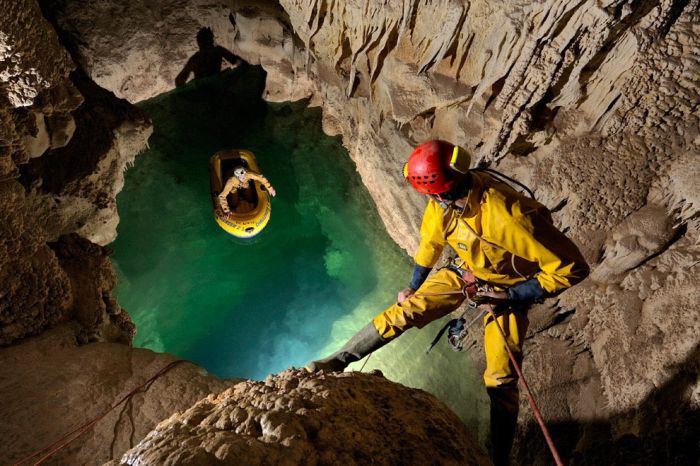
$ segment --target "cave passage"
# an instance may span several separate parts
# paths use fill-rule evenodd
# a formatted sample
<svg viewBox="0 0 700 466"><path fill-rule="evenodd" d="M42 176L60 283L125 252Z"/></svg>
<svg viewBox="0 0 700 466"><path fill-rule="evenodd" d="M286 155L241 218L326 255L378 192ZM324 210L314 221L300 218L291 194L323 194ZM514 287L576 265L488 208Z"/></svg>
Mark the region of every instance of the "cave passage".
<svg viewBox="0 0 700 466"><path fill-rule="evenodd" d="M393 301L411 274L412 262L386 233L370 197L339 139L326 136L321 129L321 110L305 108L305 103L267 104L261 98L265 75L259 67L246 67L199 80L138 105L151 116L155 127L150 146L127 172L124 190L117 197L120 218L117 240L112 244L118 276L117 298L138 326L134 345L171 353L196 363L219 376L258 379L291 366L299 367L337 347ZM390 379L432 392L448 404L483 440L488 403L478 375L464 354L453 354L443 341L429 356L424 351L444 319L419 332L411 331L372 356L365 370L380 368ZM209 192L208 159L215 151L242 147L255 153L261 169L278 192L272 201L272 219L264 231L252 240L236 240L218 227L213 218Z"/></svg>

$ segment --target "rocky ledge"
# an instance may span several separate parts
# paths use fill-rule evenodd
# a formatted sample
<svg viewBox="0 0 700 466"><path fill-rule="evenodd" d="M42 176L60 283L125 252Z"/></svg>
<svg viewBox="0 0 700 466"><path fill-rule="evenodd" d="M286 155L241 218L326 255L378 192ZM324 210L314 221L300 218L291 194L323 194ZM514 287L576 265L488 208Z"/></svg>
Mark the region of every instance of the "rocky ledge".
<svg viewBox="0 0 700 466"><path fill-rule="evenodd" d="M176 464L221 465L245 464L268 465L479 465L491 463L462 423L444 404L428 393L399 385L376 375L357 372L325 374L309 374L305 371L292 369L267 378L264 382L244 381L220 393L202 400L183 413L174 415L162 422L138 445L107 465L172 465Z"/></svg>

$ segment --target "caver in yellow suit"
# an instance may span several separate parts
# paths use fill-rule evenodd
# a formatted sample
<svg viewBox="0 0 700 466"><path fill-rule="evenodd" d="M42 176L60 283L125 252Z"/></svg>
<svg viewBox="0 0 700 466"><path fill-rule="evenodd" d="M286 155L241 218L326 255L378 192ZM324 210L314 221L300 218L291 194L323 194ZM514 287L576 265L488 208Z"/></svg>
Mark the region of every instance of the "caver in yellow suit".
<svg viewBox="0 0 700 466"><path fill-rule="evenodd" d="M416 254L414 273L409 288L403 292L405 298L378 315L335 354L306 366L311 370L341 370L395 338L411 327L422 327L458 308L465 298L463 294L438 294L458 291L466 285L462 271L470 271L480 282L502 291L496 307L499 321L507 336L509 346L518 359L522 359L522 345L528 323L525 311L528 304L566 289L588 276L588 266L575 245L553 225L549 211L535 200L527 197L485 172L468 170L463 167L469 163L463 150L443 141L430 141L417 147L404 170L404 175L418 191L431 196L423 217L420 245ZM508 357L503 338L488 314L484 319L484 342L486 358L484 381L491 400L491 428L494 464L507 464L517 419L518 405L517 376ZM428 277L446 245L450 245L460 258L457 264L443 268Z"/></svg>

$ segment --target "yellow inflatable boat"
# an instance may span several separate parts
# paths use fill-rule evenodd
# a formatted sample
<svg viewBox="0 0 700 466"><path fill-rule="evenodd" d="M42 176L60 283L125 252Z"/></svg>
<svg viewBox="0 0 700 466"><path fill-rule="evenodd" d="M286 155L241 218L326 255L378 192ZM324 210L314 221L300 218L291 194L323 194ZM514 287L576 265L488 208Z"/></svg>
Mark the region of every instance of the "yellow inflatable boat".
<svg viewBox="0 0 700 466"><path fill-rule="evenodd" d="M225 150L215 153L210 159L210 175L211 197L216 221L221 228L231 235L241 238L250 238L255 236L263 230L269 221L271 213L270 195L262 184L257 181L251 181L248 188L230 193L227 198L231 213L228 217L223 213L219 205L218 196L222 191L227 179L232 176L234 169L241 166L251 172L260 173L259 167L252 152L244 150Z"/></svg>

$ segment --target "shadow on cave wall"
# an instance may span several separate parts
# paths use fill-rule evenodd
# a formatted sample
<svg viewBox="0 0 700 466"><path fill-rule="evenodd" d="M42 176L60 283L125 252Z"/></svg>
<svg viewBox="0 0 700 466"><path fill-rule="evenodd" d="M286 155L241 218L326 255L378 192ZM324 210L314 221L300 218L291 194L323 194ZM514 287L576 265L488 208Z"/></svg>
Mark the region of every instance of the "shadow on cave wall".
<svg viewBox="0 0 700 466"><path fill-rule="evenodd" d="M618 414L607 419L581 423L573 422L563 422L547 424L565 463L571 465L696 465L700 458L700 411L690 403L690 392L697 382L700 363L700 345L696 345L690 355L683 363L671 368L676 373L669 381L655 389L638 408ZM520 438L529 440L516 446L516 464L552 464L547 446L534 419L522 432Z"/></svg>
<svg viewBox="0 0 700 466"><path fill-rule="evenodd" d="M193 74L195 79L199 79L215 75L221 72L224 59L235 67L241 64L243 60L229 50L216 44L212 30L208 27L202 27L196 35L196 40L199 50L190 57L182 70L175 78L175 85L178 87L184 86L191 74Z"/></svg>

